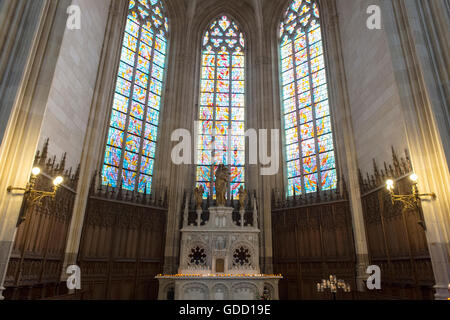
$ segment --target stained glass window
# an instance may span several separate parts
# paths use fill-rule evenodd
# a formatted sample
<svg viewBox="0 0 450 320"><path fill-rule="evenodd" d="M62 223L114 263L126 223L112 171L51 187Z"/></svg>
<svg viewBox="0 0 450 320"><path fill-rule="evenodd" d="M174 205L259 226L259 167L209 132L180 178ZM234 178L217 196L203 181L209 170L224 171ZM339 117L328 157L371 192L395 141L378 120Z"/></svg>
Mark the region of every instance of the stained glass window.
<svg viewBox="0 0 450 320"><path fill-rule="evenodd" d="M324 60L320 21L318 4L316 0L294 0L286 10L283 21L280 26L279 34L281 41L280 47L281 89L285 135L285 147L288 196L298 195L323 190L336 189L337 179L333 137L329 107L327 80Z"/></svg>
<svg viewBox="0 0 450 320"><path fill-rule="evenodd" d="M231 178L229 191L234 199L238 199L238 191L241 186L245 187L245 68L245 56L244 52L245 44L244 36L235 22L229 17L224 15L215 20L208 28L203 37L200 79L199 116L198 140L197 151L198 159L196 177L197 186L202 185L205 191L204 196L210 195L215 198L214 174L218 165L223 164L229 167Z"/></svg>
<svg viewBox="0 0 450 320"><path fill-rule="evenodd" d="M121 185L124 190L134 191L142 193L151 193L151 189L156 145L158 134L159 117L167 50L168 28L168 20L165 15L165 9L161 0L129 0L129 12L125 29L113 104L102 173L102 184L117 188Z"/></svg>

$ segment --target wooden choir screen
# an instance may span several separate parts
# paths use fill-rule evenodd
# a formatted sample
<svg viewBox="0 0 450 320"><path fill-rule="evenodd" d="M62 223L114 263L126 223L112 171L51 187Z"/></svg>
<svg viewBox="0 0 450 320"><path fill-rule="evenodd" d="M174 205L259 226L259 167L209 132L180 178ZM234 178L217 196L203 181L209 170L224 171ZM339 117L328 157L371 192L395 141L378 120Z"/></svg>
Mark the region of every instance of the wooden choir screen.
<svg viewBox="0 0 450 320"><path fill-rule="evenodd" d="M340 197L336 192L330 191L321 196L317 194L287 202L273 201L272 224L274 264L274 272L283 274L284 279L280 281L280 299L285 300L326 299L332 298L326 293L318 293L316 284L322 280L328 278L330 274L336 275L339 279L343 279L354 288L355 284L355 256L351 218L348 200ZM351 294L338 293L338 298L351 299Z"/></svg>
<svg viewBox="0 0 450 320"><path fill-rule="evenodd" d="M83 299L90 300L104 299L137 300L157 299L158 283L155 279L156 274L162 273L164 258L164 246L166 230L167 203L166 198L134 193L102 186L97 189L93 186L100 184L93 182L86 212L78 258L78 264L82 271L82 288L85 292Z"/></svg>
<svg viewBox="0 0 450 320"><path fill-rule="evenodd" d="M389 194L385 187L385 181L389 178L396 180L397 192L403 194L411 194L411 183L408 177L413 170L407 152L405 158L398 159L396 153L393 149L393 165L384 164L384 169L380 171L374 160L374 173L364 179L360 172L360 183L362 195L362 201L368 246L370 263L381 267L381 292L386 295L410 299L433 299L433 292L434 278L424 229L418 223L421 213L414 210L404 210L400 203L392 204Z"/></svg>
<svg viewBox="0 0 450 320"><path fill-rule="evenodd" d="M46 298L66 293L66 283L59 284L64 260L67 237L70 225L78 180L78 169L73 175L71 169L65 170L65 163L66 159L64 155L60 163L56 163L56 158L47 158L48 140L47 140L42 151L37 153L34 165L41 167L41 173L37 178L35 187L39 190L52 190L52 177L59 175L64 176L64 183L58 190L54 201L48 198L44 199L41 206L31 206L27 202L24 214L25 219L18 227L11 255L5 280L5 298L9 300L25 299L30 300Z"/></svg>

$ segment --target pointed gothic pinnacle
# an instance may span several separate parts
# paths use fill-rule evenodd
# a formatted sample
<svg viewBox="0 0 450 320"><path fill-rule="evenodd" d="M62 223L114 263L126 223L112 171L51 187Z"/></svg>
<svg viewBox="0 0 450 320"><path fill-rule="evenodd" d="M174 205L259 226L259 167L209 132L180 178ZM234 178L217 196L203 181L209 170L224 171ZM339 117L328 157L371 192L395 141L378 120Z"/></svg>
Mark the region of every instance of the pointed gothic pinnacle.
<svg viewBox="0 0 450 320"><path fill-rule="evenodd" d="M40 157L40 152L41 151L37 150L34 161L34 165L35 164L39 163Z"/></svg>
<svg viewBox="0 0 450 320"><path fill-rule="evenodd" d="M386 177L390 174L389 173L388 166L386 162L384 162L384 171L385 169L384 173Z"/></svg>
<svg viewBox="0 0 450 320"><path fill-rule="evenodd" d="M380 175L380 173L375 159L373 159L373 163L374 173L376 177L379 177Z"/></svg>
<svg viewBox="0 0 450 320"><path fill-rule="evenodd" d="M123 192L123 179L119 179L119 185L117 197L117 200L122 200L123 196L122 198Z"/></svg>
<svg viewBox="0 0 450 320"><path fill-rule="evenodd" d="M60 162L58 171L61 173L64 172L66 162L66 158L67 154L66 151L63 155L61 162Z"/></svg>
<svg viewBox="0 0 450 320"><path fill-rule="evenodd" d="M95 170L91 180L90 193L93 194L95 190L96 181L97 171Z"/></svg>
<svg viewBox="0 0 450 320"><path fill-rule="evenodd" d="M361 169L358 168L358 177L360 185L364 184L363 183L363 178L362 174Z"/></svg>
<svg viewBox="0 0 450 320"><path fill-rule="evenodd" d="M46 159L48 155L49 138L47 138L44 144L44 145L40 159L40 164L45 164Z"/></svg>
<svg viewBox="0 0 450 320"><path fill-rule="evenodd" d="M348 195L348 191L347 187L346 182L343 176L342 177L342 187L343 195L346 199Z"/></svg>
<svg viewBox="0 0 450 320"><path fill-rule="evenodd" d="M398 157L394 148L394 146L391 147L393 160L394 164L399 163L398 158Z"/></svg>
<svg viewBox="0 0 450 320"><path fill-rule="evenodd" d="M407 163L408 167L408 171L412 171L413 167L412 169L412 165L408 149L405 149L405 156Z"/></svg>

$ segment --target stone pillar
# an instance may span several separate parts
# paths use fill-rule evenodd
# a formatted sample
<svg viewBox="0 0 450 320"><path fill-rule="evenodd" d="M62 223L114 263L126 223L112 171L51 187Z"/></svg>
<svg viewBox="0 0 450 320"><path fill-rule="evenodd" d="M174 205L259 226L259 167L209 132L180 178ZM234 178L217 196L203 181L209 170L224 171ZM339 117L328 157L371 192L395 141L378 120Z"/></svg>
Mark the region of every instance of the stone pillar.
<svg viewBox="0 0 450 320"><path fill-rule="evenodd" d="M197 226L201 226L202 219L201 218L202 211L201 209L197 209L196 211L197 215Z"/></svg>
<svg viewBox="0 0 450 320"><path fill-rule="evenodd" d="M66 246L65 255L61 277L61 281L65 281L68 276L65 271L69 265L76 265L87 203L88 202L89 190L94 172L101 167L102 156L104 151L104 143L108 128L109 116L111 112L111 106L113 102L114 89L119 61L121 52L121 46L128 10L128 1L111 1L110 12L106 26L106 31L98 71L98 76L94 92L80 165L80 174L71 222Z"/></svg>
<svg viewBox="0 0 450 320"><path fill-rule="evenodd" d="M44 1L36 1L32 2L24 0L16 1L3 1L0 7L0 146L3 139L13 108L16 97L19 91L21 82L26 68L27 61L29 58L40 17L39 13L43 10Z"/></svg>
<svg viewBox="0 0 450 320"><path fill-rule="evenodd" d="M161 124L158 137L157 152L158 156L155 161L155 167L154 184L159 187L168 187L168 197L169 197L164 259L164 274L177 273L180 245L180 221L181 217L180 210L183 206L183 197L186 190L192 191L194 186L195 166L187 164L176 165L172 162L171 155L172 147L177 144L171 141L171 136L174 131L181 128L189 130L191 134L192 144L198 143L194 140L194 124L197 107L195 99L198 82L195 76L199 69L199 61L196 60L199 49L199 43L194 40L193 33L196 32L192 22L196 9L197 1L186 1L186 6L176 5L171 1L167 1L165 4L170 15L170 34L167 61L166 79L164 91L162 110L160 118Z"/></svg>
<svg viewBox="0 0 450 320"><path fill-rule="evenodd" d="M339 20L335 1L320 1L321 10L325 51L327 52L326 56L327 74L329 86L332 117L335 123L336 147L336 151L339 162L340 171L346 182L348 189L353 229L356 258L356 283L358 291L365 291L365 281L368 276L365 272L369 263L367 241L358 175L358 170L357 155L353 130L348 94L347 83L342 52L342 48L339 25Z"/></svg>
<svg viewBox="0 0 450 320"><path fill-rule="evenodd" d="M253 227L255 228L259 228L258 218L257 203L256 197L253 197Z"/></svg>
<svg viewBox="0 0 450 320"><path fill-rule="evenodd" d="M189 210L190 194L188 193L187 192L186 196L184 212L183 217L183 227L188 227L189 225Z"/></svg>
<svg viewBox="0 0 450 320"><path fill-rule="evenodd" d="M248 128L253 128L257 130L267 130L267 143L265 148L272 158L277 157L279 166L277 175L261 175L264 166L259 162L262 145L261 135L258 133L258 165L250 166L247 175L252 185L248 188L257 190L253 203L258 209L258 218L255 227L261 229L260 242L260 264L262 272L269 274L273 273L273 260L272 213L272 204L271 200L272 190L284 187L282 133L280 132L278 141L273 141L277 149L271 151L272 141L271 130L281 130L281 105L279 85L279 70L273 66L278 66L278 41L277 32L279 21L277 15L267 15L267 11L281 12L285 10L279 7L280 3L272 2L268 8L255 0L255 9L257 13L254 30L256 43L253 50L254 63L248 77L250 85L255 86L248 112L252 115L248 120Z"/></svg>
<svg viewBox="0 0 450 320"><path fill-rule="evenodd" d="M427 228L426 235L435 278L435 298L445 300L450 297L448 286L450 282L450 221L449 217L450 207L450 195L448 191L450 183L450 130L447 122L450 117L448 78L448 50L450 22L448 7L444 1L410 1L403 0L393 1L383 0L382 4L384 24L387 30L396 79L400 94L402 111L405 123L411 159L415 173L419 176L418 190L423 193L435 192L437 196L436 201L423 201L423 213Z"/></svg>
<svg viewBox="0 0 450 320"><path fill-rule="evenodd" d="M16 225L23 197L10 194L5 191L9 185L21 187L26 185L34 159L48 96L66 23L66 10L70 0L56 1L42 0L32 1L21 0L5 2L1 8L0 43L2 50L0 68L2 81L0 85L1 135L2 139L0 153L0 299L3 299L2 292L10 254L16 231Z"/></svg>

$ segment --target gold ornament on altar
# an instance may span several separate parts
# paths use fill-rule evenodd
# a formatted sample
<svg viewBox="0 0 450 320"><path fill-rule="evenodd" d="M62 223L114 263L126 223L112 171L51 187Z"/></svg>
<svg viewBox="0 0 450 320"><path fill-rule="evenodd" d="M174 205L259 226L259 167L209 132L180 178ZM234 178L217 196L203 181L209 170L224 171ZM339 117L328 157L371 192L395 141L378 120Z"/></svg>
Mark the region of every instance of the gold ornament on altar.
<svg viewBox="0 0 450 320"><path fill-rule="evenodd" d="M227 193L229 183L230 175L228 168L222 164L220 164L217 169L215 173L215 178L216 196L217 206L225 206L226 202L226 191Z"/></svg>
<svg viewBox="0 0 450 320"><path fill-rule="evenodd" d="M242 185L239 189L239 193L238 191L239 197L240 209L245 209L245 202L247 198L247 189L246 191Z"/></svg>
<svg viewBox="0 0 450 320"><path fill-rule="evenodd" d="M202 209L203 198L204 190L203 186L198 186L200 187L196 187L194 191L194 195L196 203L196 209Z"/></svg>

